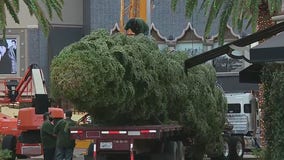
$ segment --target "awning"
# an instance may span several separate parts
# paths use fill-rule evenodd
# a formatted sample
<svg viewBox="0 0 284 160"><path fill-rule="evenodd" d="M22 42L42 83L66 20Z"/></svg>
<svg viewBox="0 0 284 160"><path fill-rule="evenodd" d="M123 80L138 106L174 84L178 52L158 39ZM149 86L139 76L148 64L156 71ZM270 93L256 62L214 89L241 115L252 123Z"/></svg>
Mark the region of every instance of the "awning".
<svg viewBox="0 0 284 160"><path fill-rule="evenodd" d="M239 72L239 82L242 83L260 83L261 81L261 77L260 79L262 68L263 68L263 64L253 64Z"/></svg>
<svg viewBox="0 0 284 160"><path fill-rule="evenodd" d="M284 61L284 32L282 32L277 35L267 40L253 48L250 49L250 60L252 63L265 62L271 62Z"/></svg>

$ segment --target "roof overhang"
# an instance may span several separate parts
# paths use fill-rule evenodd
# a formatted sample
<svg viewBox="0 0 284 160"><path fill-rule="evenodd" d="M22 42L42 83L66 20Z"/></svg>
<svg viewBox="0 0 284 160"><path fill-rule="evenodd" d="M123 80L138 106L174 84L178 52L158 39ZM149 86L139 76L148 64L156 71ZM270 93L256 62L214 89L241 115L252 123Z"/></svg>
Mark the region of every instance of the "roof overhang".
<svg viewBox="0 0 284 160"><path fill-rule="evenodd" d="M261 72L264 65L262 64L253 64L251 65L239 72L239 82L242 83L260 83L261 81Z"/></svg>
<svg viewBox="0 0 284 160"><path fill-rule="evenodd" d="M277 62L284 61L284 32L282 32L277 35L267 40L255 47L250 49L250 61L253 63L272 62Z"/></svg>
<svg viewBox="0 0 284 160"><path fill-rule="evenodd" d="M263 69L264 63L274 62L275 63L284 61L284 32L282 32L267 40L253 48L250 49L250 62L253 63L252 65L239 72L239 79L241 83L261 83L261 78L260 78L262 67Z"/></svg>

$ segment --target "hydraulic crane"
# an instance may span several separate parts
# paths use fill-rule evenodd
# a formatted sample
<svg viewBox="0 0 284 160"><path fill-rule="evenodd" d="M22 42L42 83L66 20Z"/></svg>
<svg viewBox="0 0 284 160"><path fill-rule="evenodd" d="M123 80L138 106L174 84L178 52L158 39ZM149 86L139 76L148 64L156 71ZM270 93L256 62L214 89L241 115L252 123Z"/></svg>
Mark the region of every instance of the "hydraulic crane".
<svg viewBox="0 0 284 160"><path fill-rule="evenodd" d="M28 68L24 76L20 79L9 78L1 80L0 93L1 93L0 104L12 104L25 102L30 104L30 107L22 108L19 109L18 116L17 118L8 118L0 120L0 132L3 136L2 149L9 149L12 153L12 159L23 157L33 156L42 154L42 148L40 136L40 128L43 122L43 114L46 112L50 112L56 120L62 119L64 115L63 109L59 108L55 108L50 106L50 101L46 90L44 77L41 69L35 64L31 64ZM7 124L10 125L7 130Z"/></svg>

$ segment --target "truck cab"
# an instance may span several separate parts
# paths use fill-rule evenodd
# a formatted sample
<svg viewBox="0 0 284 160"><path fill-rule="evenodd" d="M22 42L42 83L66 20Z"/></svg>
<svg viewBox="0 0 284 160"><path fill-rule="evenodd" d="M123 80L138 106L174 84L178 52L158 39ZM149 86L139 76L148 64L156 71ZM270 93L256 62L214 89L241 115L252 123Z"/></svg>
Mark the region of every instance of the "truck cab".
<svg viewBox="0 0 284 160"><path fill-rule="evenodd" d="M253 93L226 93L225 96L227 100L228 108L227 116L226 116L228 121L233 127L231 132L232 136L236 136L241 137L242 140L243 138L244 148L242 148L246 151L250 151L254 148L256 148L260 147L260 115L260 111L258 108L258 102L256 96L255 97Z"/></svg>
<svg viewBox="0 0 284 160"><path fill-rule="evenodd" d="M259 117L256 97L251 93L226 93L225 96L227 100L228 106L227 118L229 122L233 125L233 133L236 134L254 135L259 127Z"/></svg>

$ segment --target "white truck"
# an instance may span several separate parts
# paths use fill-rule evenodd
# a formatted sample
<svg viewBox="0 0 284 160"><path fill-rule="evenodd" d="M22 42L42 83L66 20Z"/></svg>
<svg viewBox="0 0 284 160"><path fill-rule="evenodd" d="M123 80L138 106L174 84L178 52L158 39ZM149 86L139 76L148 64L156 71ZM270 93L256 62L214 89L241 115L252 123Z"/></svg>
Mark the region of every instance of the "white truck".
<svg viewBox="0 0 284 160"><path fill-rule="evenodd" d="M260 114L259 116L260 111L257 104L257 98L251 93L224 93L227 100L228 105L227 120L228 124L231 125L231 129L224 131L224 144L223 151L222 156L221 154L222 159L229 159L238 160L242 159L245 151L251 151L251 149L260 147Z"/></svg>

